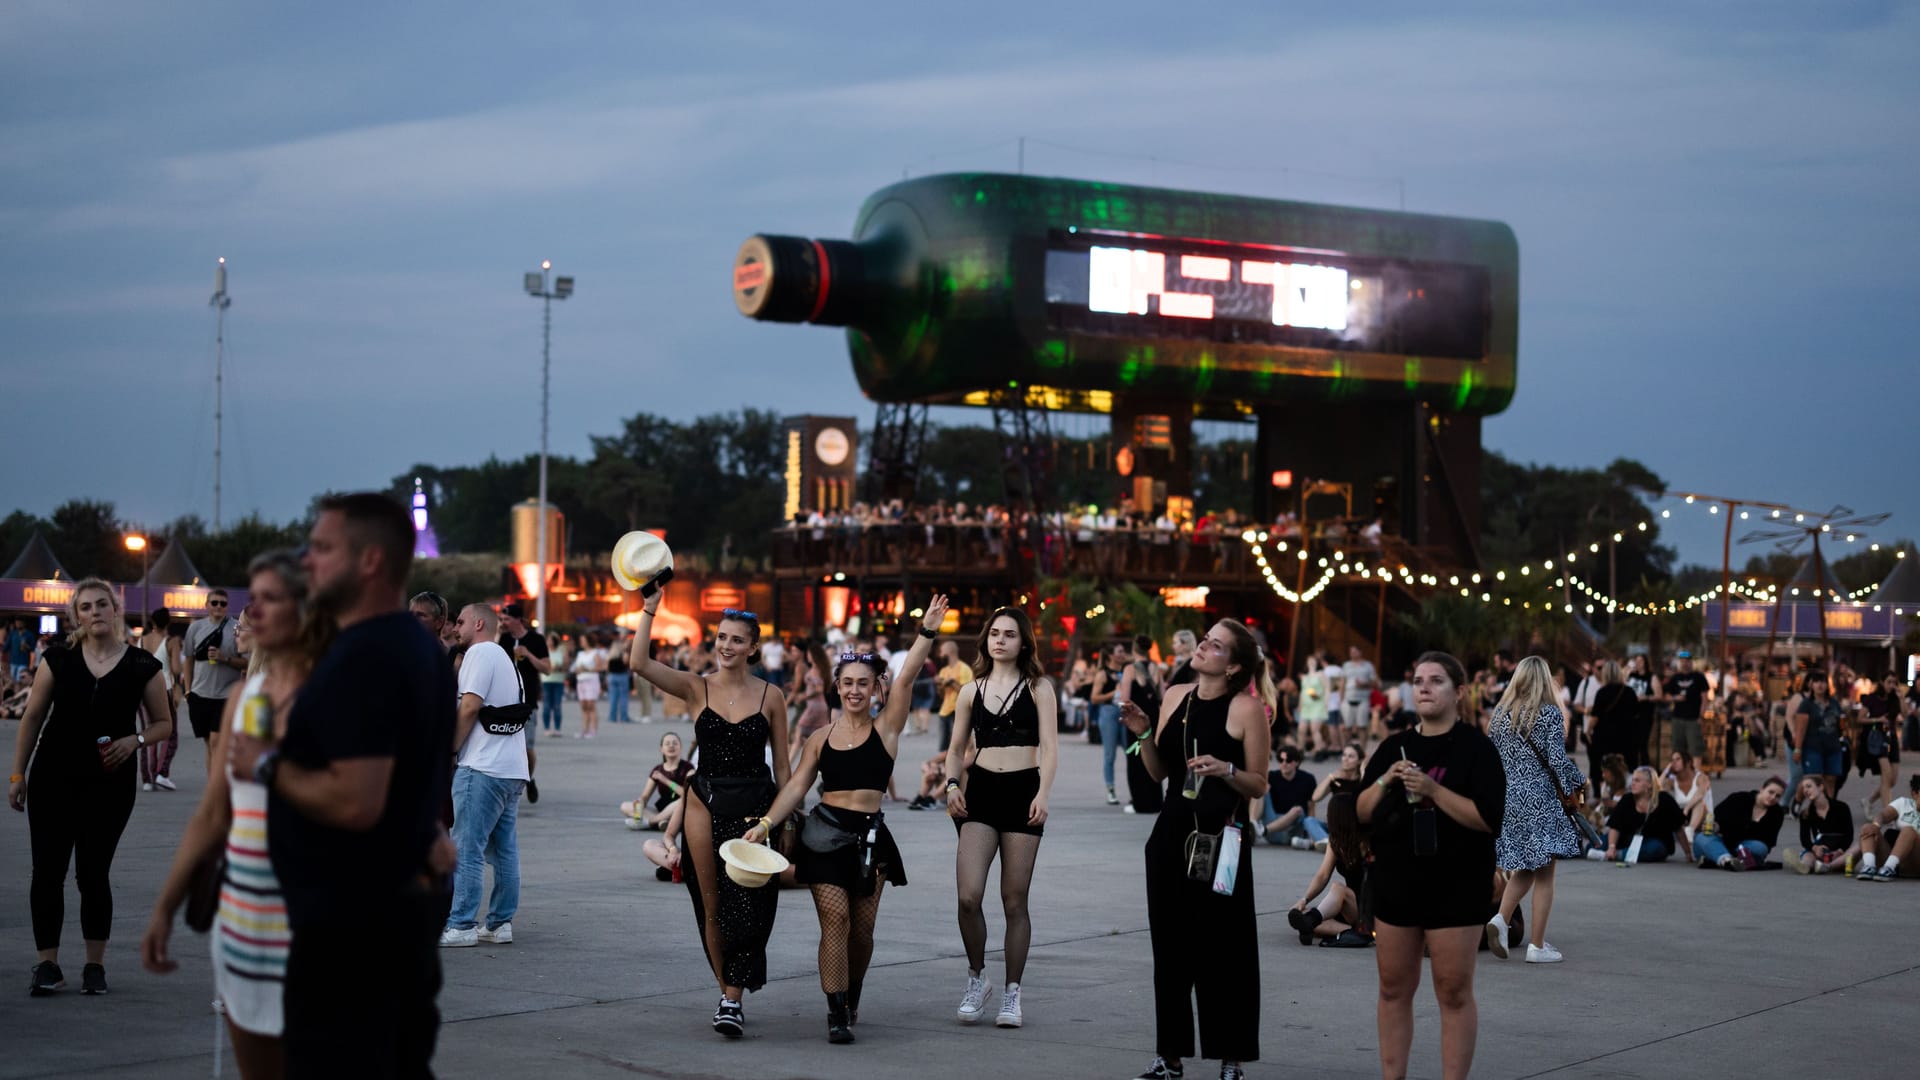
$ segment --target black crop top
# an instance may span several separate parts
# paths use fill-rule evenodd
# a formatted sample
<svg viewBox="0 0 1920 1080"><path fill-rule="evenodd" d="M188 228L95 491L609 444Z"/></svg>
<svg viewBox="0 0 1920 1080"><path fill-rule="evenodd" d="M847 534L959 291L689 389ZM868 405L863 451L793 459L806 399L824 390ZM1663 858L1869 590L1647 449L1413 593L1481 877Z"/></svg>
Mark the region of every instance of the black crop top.
<svg viewBox="0 0 1920 1080"><path fill-rule="evenodd" d="M974 741L979 749L1003 747L1038 747L1040 742L1038 709L1026 681L1022 680L1001 704L1000 712L994 713L986 707L986 683L979 683L973 727Z"/></svg>
<svg viewBox="0 0 1920 1080"><path fill-rule="evenodd" d="M818 766L822 792L872 790L885 791L892 776L895 760L887 752L883 741L876 730L870 728L868 736L862 743L850 749L838 749L832 745L833 728L829 727L820 753Z"/></svg>

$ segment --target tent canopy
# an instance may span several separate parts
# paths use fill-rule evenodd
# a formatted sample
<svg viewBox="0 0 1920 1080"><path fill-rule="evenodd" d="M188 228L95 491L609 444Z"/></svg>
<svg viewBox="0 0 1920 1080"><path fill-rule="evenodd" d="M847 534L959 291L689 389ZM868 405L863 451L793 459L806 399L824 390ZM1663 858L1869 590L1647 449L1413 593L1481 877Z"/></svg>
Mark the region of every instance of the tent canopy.
<svg viewBox="0 0 1920 1080"><path fill-rule="evenodd" d="M1870 599L1873 604L1920 604L1920 564L1920 558L1907 557L1896 560L1894 567Z"/></svg>
<svg viewBox="0 0 1920 1080"><path fill-rule="evenodd" d="M183 544L177 541L169 540L159 558L152 563L145 578L140 584L150 588L163 588L169 586L181 586L198 587L206 584L200 574L187 555Z"/></svg>
<svg viewBox="0 0 1920 1080"><path fill-rule="evenodd" d="M36 529L22 551L0 578L36 581L71 580L71 576L55 555L40 531Z"/></svg>
<svg viewBox="0 0 1920 1080"><path fill-rule="evenodd" d="M1807 591L1822 590L1843 595L1848 591L1834 574L1823 556L1811 553L1804 561L1788 583L1790 588L1796 587Z"/></svg>

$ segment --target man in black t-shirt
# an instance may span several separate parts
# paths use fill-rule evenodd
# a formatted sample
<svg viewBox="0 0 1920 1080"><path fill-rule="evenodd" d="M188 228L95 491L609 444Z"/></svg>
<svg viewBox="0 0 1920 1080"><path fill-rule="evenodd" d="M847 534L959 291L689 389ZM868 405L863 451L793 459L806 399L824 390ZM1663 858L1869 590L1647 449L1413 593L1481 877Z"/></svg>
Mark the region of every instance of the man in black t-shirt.
<svg viewBox="0 0 1920 1080"><path fill-rule="evenodd" d="M549 649L544 634L530 630L525 620L525 609L519 602L505 604L500 610L501 633L499 643L513 659L521 680L525 701L538 705L542 699L542 676L552 670ZM529 778L524 790L529 803L538 803L539 790L532 776L536 766L536 736L539 725L529 722L523 729L527 754Z"/></svg>
<svg viewBox="0 0 1920 1080"><path fill-rule="evenodd" d="M456 683L438 643L403 607L415 531L405 509L386 496L368 493L322 499L305 558L315 601L334 614L339 634L308 679L277 747L243 734L231 736L229 765L268 787L269 849L293 929L284 987L286 1076L292 1077L428 1076L437 1032L441 977L436 940L452 849L439 820L440 801L450 781Z"/></svg>
<svg viewBox="0 0 1920 1080"><path fill-rule="evenodd" d="M1708 690L1708 682L1704 673L1695 670L1690 651L1682 650L1676 656L1678 670L1667 678L1662 689L1665 697L1671 703L1673 749L1688 752L1697 762L1705 757L1705 744L1700 723L1703 700Z"/></svg>
<svg viewBox="0 0 1920 1080"><path fill-rule="evenodd" d="M1324 824L1313 816L1313 796L1317 783L1313 774L1300 768L1302 751L1292 746L1282 746L1277 753L1278 767L1268 773L1269 789L1263 803L1260 822L1263 836L1274 845L1288 844L1301 849L1324 846L1328 835Z"/></svg>

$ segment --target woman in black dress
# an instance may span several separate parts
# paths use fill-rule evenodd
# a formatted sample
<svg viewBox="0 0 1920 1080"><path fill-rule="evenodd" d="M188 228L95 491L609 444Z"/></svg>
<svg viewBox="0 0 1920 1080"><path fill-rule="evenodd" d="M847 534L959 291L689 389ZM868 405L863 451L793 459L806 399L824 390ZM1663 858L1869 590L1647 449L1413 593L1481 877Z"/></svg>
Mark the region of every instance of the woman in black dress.
<svg viewBox="0 0 1920 1080"><path fill-rule="evenodd" d="M1585 725L1589 762L1588 776L1597 778L1602 775L1602 763L1608 754L1620 754L1627 762L1634 760L1640 700L1638 696L1625 680L1623 671L1617 662L1609 660L1602 665L1600 676L1601 684L1588 711Z"/></svg>
<svg viewBox="0 0 1920 1080"><path fill-rule="evenodd" d="M747 672L757 653L760 626L754 613L729 609L722 613L711 652L718 669L710 676L698 677L657 662L647 655L652 621L664 594L656 591L646 600L629 655L630 668L654 686L700 709L694 722L699 768L687 790L681 863L710 965L723 993L711 1023L715 1031L731 1039L744 1035L743 993L763 987L767 975L765 950L777 911L777 887L745 888L720 871L719 845L744 835L767 811L788 775L787 704L781 691ZM765 755L772 745L772 775Z"/></svg>
<svg viewBox="0 0 1920 1080"><path fill-rule="evenodd" d="M1138 1080L1169 1080L1183 1075L1183 1061L1194 1054L1194 1001L1198 997L1201 1056L1222 1060L1222 1080L1240 1080L1243 1063L1258 1059L1259 975L1253 889L1249 803L1266 795L1272 689L1267 663L1250 631L1236 620L1222 620L1202 638L1190 663L1197 676L1194 684L1169 689L1153 737L1141 743L1141 757L1153 779L1169 783L1164 805L1145 847L1147 897L1154 970L1157 1057ZM1204 849L1230 842L1237 836L1237 869L1224 874ZM1122 709L1122 722L1137 735L1146 734L1153 721L1129 701Z"/></svg>
<svg viewBox="0 0 1920 1080"><path fill-rule="evenodd" d="M38 961L31 972L30 995L43 997L65 987L57 957L64 914L64 882L71 861L80 897L86 960L82 973L82 993L92 995L107 993L103 962L114 913L108 871L136 799L136 753L169 737L171 722L161 664L153 654L126 644L124 617L114 587L99 579L85 579L75 586L68 603L68 622L74 628L66 644L49 646L37 671L18 732L10 777L9 804L28 815L32 863L30 906ZM136 732L136 714L143 705L153 722Z"/></svg>
<svg viewBox="0 0 1920 1080"><path fill-rule="evenodd" d="M805 739L800 763L765 817L744 834L748 842L763 842L775 821L785 821L803 802L818 777L822 796L809 815L794 853L796 879L811 889L821 929L818 963L821 986L828 1000L828 1040L835 1044L853 1043L863 982L872 955L874 926L884 884L907 885L899 851L879 809L891 777L912 698L911 679L926 659L948 606L947 597L939 594L926 607L923 623L903 667L903 684L890 687L879 718L872 717L871 704L884 685L887 664L870 654L844 654L833 677L844 710L839 720Z"/></svg>
<svg viewBox="0 0 1920 1080"><path fill-rule="evenodd" d="M1489 884L1495 873L1495 843L1503 818L1507 780L1493 742L1459 717L1460 691L1467 679L1459 661L1445 653L1428 652L1416 661L1413 680L1417 727L1387 737L1368 762L1357 807L1360 820L1371 827L1378 977L1377 1022L1383 1076L1406 1076L1413 1032L1413 997L1419 986L1422 952L1429 953L1440 1016L1443 1075L1451 1080L1469 1075L1477 1036L1477 1007L1472 993L1476 953L1490 911Z"/></svg>

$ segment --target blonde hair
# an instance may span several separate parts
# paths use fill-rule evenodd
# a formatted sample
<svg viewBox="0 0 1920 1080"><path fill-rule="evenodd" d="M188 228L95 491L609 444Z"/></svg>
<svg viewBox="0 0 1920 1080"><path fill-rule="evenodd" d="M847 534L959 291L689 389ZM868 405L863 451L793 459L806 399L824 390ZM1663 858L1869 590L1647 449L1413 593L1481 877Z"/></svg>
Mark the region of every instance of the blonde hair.
<svg viewBox="0 0 1920 1080"><path fill-rule="evenodd" d="M82 594L92 590L106 593L115 615L112 621L114 641L122 642L126 641L126 629L122 604L118 593L112 584L98 577L90 577L76 583L69 597L66 609L67 618L73 629L68 633L67 643L70 648L79 648L87 637L87 633L81 622L78 607Z"/></svg>
<svg viewBox="0 0 1920 1080"><path fill-rule="evenodd" d="M1633 775L1645 774L1648 786L1647 793L1650 801L1649 812L1657 805L1662 789L1657 773L1651 766L1643 765L1634 769L1629 776L1629 781ZM1628 797L1633 797L1629 786Z"/></svg>
<svg viewBox="0 0 1920 1080"><path fill-rule="evenodd" d="M1519 662L1504 694L1493 711L1496 720L1503 715L1522 738L1530 738L1535 723L1549 713L1559 714L1557 691L1550 666L1540 656L1527 656Z"/></svg>
<svg viewBox="0 0 1920 1080"><path fill-rule="evenodd" d="M1601 681L1603 685L1619 684L1624 682L1624 674L1620 665L1616 660L1608 659L1601 666Z"/></svg>

